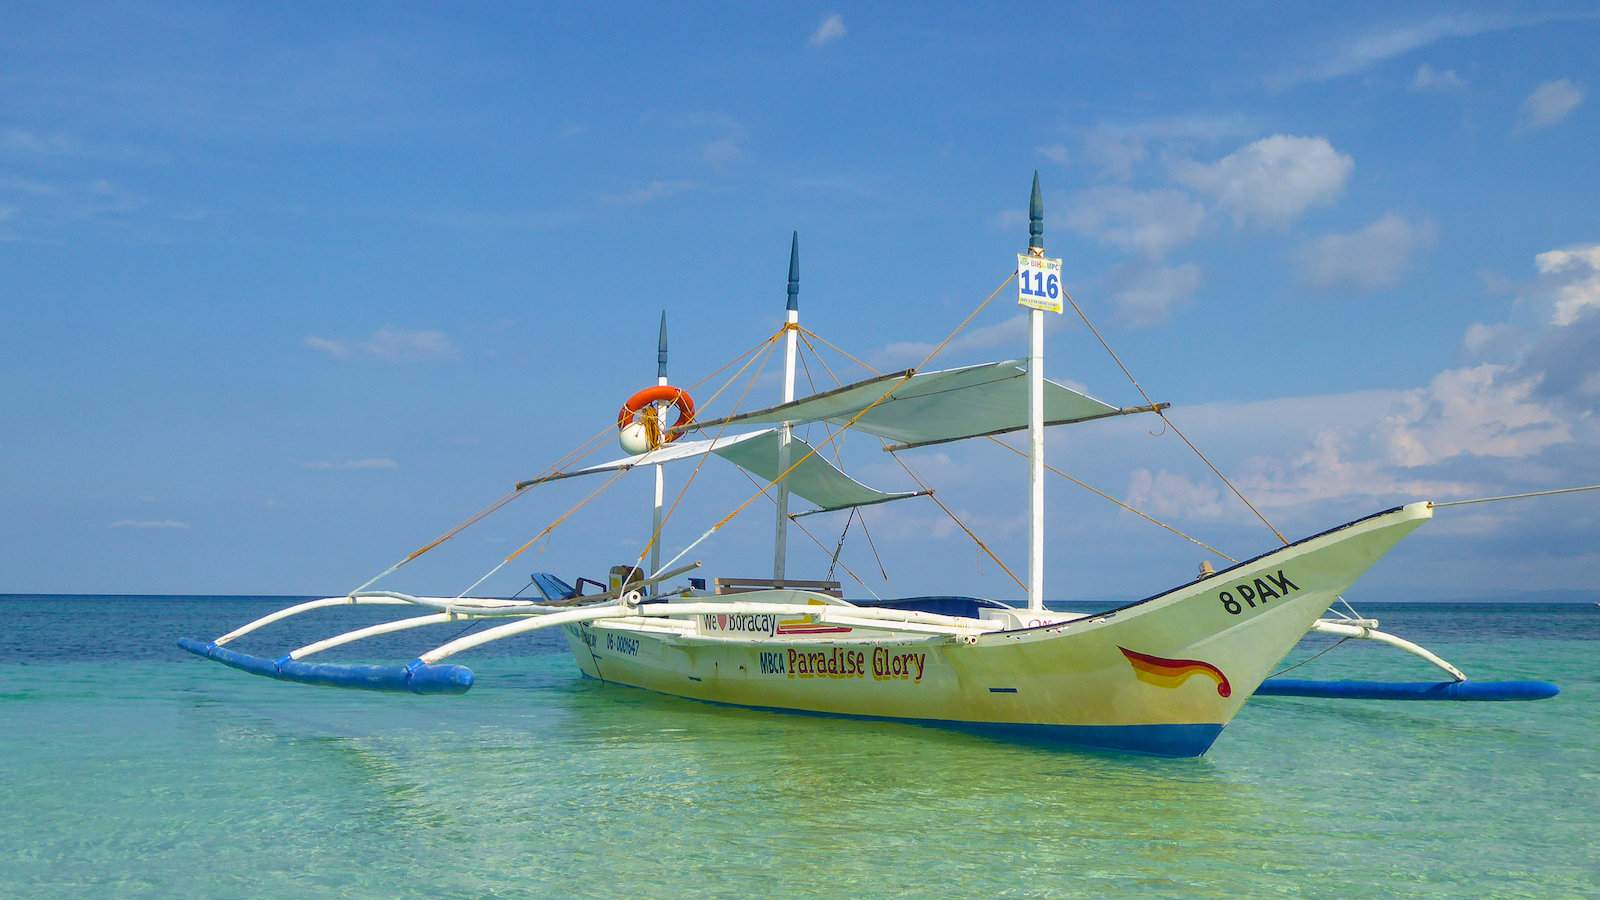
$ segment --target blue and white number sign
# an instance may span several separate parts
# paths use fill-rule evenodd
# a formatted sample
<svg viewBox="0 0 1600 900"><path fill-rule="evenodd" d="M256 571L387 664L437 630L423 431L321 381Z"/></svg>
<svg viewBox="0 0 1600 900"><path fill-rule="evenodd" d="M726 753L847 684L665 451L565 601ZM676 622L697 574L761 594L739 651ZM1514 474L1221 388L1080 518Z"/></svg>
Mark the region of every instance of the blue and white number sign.
<svg viewBox="0 0 1600 900"><path fill-rule="evenodd" d="M1018 302L1020 306L1061 314L1063 308L1063 287L1061 282L1062 260L1039 257L1028 254L1018 254L1017 280L1018 284Z"/></svg>

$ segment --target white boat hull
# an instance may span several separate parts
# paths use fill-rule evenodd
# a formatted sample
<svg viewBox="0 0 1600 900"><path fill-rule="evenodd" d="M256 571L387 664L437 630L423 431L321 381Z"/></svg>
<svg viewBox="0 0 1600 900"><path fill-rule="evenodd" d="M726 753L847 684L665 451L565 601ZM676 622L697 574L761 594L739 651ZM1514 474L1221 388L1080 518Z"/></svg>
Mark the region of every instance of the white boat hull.
<svg viewBox="0 0 1600 900"><path fill-rule="evenodd" d="M732 626L678 619L615 619L563 626L577 665L590 677L694 699L763 708L914 721L1000 734L1011 738L1183 756L1202 755L1270 672L1340 594L1405 535L1432 516L1428 504L1418 503L1359 520L1121 609L1046 625L950 636L808 625L804 619L788 619L789 627L773 627L773 617L733 617ZM820 595L780 590L732 595L741 603L838 603Z"/></svg>

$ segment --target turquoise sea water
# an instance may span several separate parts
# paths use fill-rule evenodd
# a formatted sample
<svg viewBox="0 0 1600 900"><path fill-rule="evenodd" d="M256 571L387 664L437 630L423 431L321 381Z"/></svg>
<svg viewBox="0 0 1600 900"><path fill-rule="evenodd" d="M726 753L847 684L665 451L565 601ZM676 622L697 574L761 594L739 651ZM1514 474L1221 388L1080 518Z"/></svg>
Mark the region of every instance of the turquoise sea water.
<svg viewBox="0 0 1600 900"><path fill-rule="evenodd" d="M1481 678L1546 678L1562 684L1558 699L1534 703L1395 703L1277 698L1253 699L1204 759L1176 760L1045 750L918 726L727 709L583 679L554 635L504 643L463 658L480 676L469 695L425 698L299 686L255 677L186 655L173 644L179 636L213 637L288 601L283 598L0 598L0 897L73 896L758 895L1296 895L1569 896L1600 895L1600 609L1592 605L1365 605L1362 610ZM1383 647L1348 644L1296 671L1295 676L1434 680L1428 666ZM273 654L375 617L366 610L341 610L290 621L238 643L241 650ZM404 661L452 628L395 637L362 653ZM1328 645L1320 639L1298 648L1290 662Z"/></svg>

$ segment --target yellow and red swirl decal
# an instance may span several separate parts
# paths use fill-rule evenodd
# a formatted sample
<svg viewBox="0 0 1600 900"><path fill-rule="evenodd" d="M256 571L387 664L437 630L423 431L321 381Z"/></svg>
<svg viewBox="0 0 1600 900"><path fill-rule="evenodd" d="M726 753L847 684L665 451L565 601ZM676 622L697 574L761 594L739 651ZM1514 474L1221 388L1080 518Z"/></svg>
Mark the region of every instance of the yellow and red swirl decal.
<svg viewBox="0 0 1600 900"><path fill-rule="evenodd" d="M1194 675L1203 675L1216 682L1218 695L1225 698L1231 696L1231 685L1222 671L1215 666L1199 660L1162 658L1118 647L1134 669L1139 680L1161 687L1175 688Z"/></svg>

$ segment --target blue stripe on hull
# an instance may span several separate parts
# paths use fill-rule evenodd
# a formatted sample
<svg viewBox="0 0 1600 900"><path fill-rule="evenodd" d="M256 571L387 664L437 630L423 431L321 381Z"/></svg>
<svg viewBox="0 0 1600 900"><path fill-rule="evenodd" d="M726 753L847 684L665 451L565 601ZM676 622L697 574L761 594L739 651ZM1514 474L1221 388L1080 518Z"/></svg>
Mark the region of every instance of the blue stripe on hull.
<svg viewBox="0 0 1600 900"><path fill-rule="evenodd" d="M1073 725L1018 723L968 722L953 720L875 716L744 705L711 701L702 701L728 706L764 711L824 717L887 722L945 729L1012 743L1055 749L1084 749L1117 751L1171 757L1197 757L1203 755L1219 736L1224 726L1215 724Z"/></svg>
<svg viewBox="0 0 1600 900"><path fill-rule="evenodd" d="M742 704L698 698L646 688L583 674L585 678L718 706L795 715L886 722L945 729L1013 743L1057 749L1079 749L1104 750L1170 757L1198 757L1204 754L1219 736L1224 726L1219 724L1071 725L971 722L948 720L864 715Z"/></svg>
<svg viewBox="0 0 1600 900"><path fill-rule="evenodd" d="M1173 757L1198 757L1204 754L1219 736L1224 726L1217 724L1158 724L1105 726L990 723L966 723L935 720L910 720L922 724L953 729L1019 743L1055 747L1075 747Z"/></svg>

